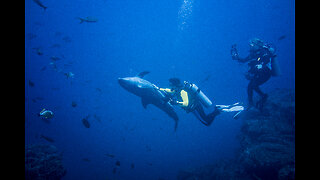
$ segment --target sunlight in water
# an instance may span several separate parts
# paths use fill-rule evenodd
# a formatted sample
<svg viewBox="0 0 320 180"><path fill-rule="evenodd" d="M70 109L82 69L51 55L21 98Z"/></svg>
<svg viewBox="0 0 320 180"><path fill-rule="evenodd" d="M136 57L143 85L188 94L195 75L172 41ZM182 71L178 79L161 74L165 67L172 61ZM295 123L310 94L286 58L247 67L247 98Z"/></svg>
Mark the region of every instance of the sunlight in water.
<svg viewBox="0 0 320 180"><path fill-rule="evenodd" d="M182 4L178 13L178 24L179 22L178 26L179 30L183 30L187 28L188 26L188 20L190 17L192 13L192 10L193 0L183 0L183 4Z"/></svg>

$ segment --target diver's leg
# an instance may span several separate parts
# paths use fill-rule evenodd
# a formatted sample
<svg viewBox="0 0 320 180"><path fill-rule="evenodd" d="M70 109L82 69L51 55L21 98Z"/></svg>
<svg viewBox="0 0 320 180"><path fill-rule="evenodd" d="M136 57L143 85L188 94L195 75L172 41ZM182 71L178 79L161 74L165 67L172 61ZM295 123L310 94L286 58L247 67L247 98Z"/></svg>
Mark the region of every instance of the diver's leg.
<svg viewBox="0 0 320 180"><path fill-rule="evenodd" d="M257 90L254 90L261 96L260 98L256 103L256 108L260 110L262 113L264 105L266 103L268 96L268 94L262 92L258 86Z"/></svg>
<svg viewBox="0 0 320 180"><path fill-rule="evenodd" d="M221 113L221 109L216 107L215 107L214 111L206 116L205 119L205 120L207 124L207 126L210 126L214 120L216 116L220 114Z"/></svg>
<svg viewBox="0 0 320 180"><path fill-rule="evenodd" d="M247 88L248 100L248 105L249 107L253 106L253 91L255 84L255 83L254 79L250 81Z"/></svg>
<svg viewBox="0 0 320 180"><path fill-rule="evenodd" d="M266 94L262 92L259 86L255 86L257 87L254 87L254 91L258 93L256 94L259 94L259 96L264 97Z"/></svg>
<svg viewBox="0 0 320 180"><path fill-rule="evenodd" d="M271 72L267 71L263 73L262 73L256 81L256 85L257 84L254 88L254 91L256 91L258 95L259 93L260 99L256 104L256 107L261 111L262 111L264 103L267 101L268 96L269 95L261 91L260 87L259 86L263 84L269 80L271 76Z"/></svg>
<svg viewBox="0 0 320 180"><path fill-rule="evenodd" d="M262 92L260 88L258 87L260 86L269 80L271 76L271 71L266 69L267 70L263 71L260 73L259 74L254 80L255 84L254 82L254 91L255 91L263 98L266 94Z"/></svg>
<svg viewBox="0 0 320 180"><path fill-rule="evenodd" d="M192 112L200 122L207 126L208 126L207 120L206 122L200 115L199 112L195 110L195 111Z"/></svg>
<svg viewBox="0 0 320 180"><path fill-rule="evenodd" d="M209 121L208 120L207 115L206 115L202 106L203 105L197 104L195 107L195 111L193 111L196 116L201 122L207 126L208 126L212 123Z"/></svg>
<svg viewBox="0 0 320 180"><path fill-rule="evenodd" d="M214 111L211 113L207 115L207 118L208 126L214 121L215 117L221 113L221 109L220 109L216 107Z"/></svg>
<svg viewBox="0 0 320 180"><path fill-rule="evenodd" d="M220 114L220 110L217 108L213 111L215 112L209 113L211 114L206 115L202 106L203 105L198 104L197 106L196 104L195 110L193 112L194 114L204 125L209 126L211 125L213 121L216 116L216 115Z"/></svg>

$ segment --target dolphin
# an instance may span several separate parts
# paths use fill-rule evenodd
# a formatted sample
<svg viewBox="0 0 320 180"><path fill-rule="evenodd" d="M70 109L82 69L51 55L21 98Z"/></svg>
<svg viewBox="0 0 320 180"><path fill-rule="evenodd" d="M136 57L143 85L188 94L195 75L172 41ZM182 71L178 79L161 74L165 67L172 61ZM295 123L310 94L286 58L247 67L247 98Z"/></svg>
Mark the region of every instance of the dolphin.
<svg viewBox="0 0 320 180"><path fill-rule="evenodd" d="M146 108L148 104L152 104L168 114L175 122L175 125L174 130L176 131L178 124L178 117L172 106L168 101L169 98L161 91L159 89L156 85L142 78L150 72L146 71L140 73L136 76L132 77L118 78L118 81L121 86L128 91L136 95L137 96L141 97L141 101L144 108Z"/></svg>

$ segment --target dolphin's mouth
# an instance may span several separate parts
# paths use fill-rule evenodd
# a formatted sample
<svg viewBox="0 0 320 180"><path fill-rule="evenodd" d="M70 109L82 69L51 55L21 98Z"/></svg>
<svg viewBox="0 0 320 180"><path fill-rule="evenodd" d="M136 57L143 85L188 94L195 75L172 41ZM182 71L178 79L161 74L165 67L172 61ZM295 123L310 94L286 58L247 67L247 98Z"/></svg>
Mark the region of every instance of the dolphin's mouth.
<svg viewBox="0 0 320 180"><path fill-rule="evenodd" d="M124 81L123 78L118 78L118 82L121 83Z"/></svg>
<svg viewBox="0 0 320 180"><path fill-rule="evenodd" d="M118 78L118 82L122 87L126 87L126 86L127 82L126 84L127 80L126 82L125 78Z"/></svg>

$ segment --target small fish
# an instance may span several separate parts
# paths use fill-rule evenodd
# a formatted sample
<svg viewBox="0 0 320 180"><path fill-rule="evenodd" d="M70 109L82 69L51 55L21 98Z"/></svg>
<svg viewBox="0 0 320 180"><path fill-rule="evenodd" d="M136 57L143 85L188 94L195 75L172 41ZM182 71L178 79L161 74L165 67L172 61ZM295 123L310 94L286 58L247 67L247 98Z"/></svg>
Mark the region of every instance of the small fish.
<svg viewBox="0 0 320 180"><path fill-rule="evenodd" d="M206 76L202 82L208 81L210 79L211 75L210 74Z"/></svg>
<svg viewBox="0 0 320 180"><path fill-rule="evenodd" d="M31 48L35 50L37 54L41 56L42 54L43 56L43 53L40 48Z"/></svg>
<svg viewBox="0 0 320 180"><path fill-rule="evenodd" d="M53 143L54 141L55 140L47 136L45 136L41 134L40 137L41 138L42 138L49 142Z"/></svg>
<svg viewBox="0 0 320 180"><path fill-rule="evenodd" d="M82 24L84 22L93 23L98 21L98 19L97 18L88 16L88 17L83 18L79 17L77 17L75 18L80 20L80 24Z"/></svg>
<svg viewBox="0 0 320 180"><path fill-rule="evenodd" d="M40 70L40 71L44 71L46 68L46 66L43 66Z"/></svg>
<svg viewBox="0 0 320 180"><path fill-rule="evenodd" d="M133 169L135 166L133 162L131 165L131 169Z"/></svg>
<svg viewBox="0 0 320 180"><path fill-rule="evenodd" d="M30 87L34 87L35 83L34 85L34 81L33 83L30 79L28 82L28 83Z"/></svg>
<svg viewBox="0 0 320 180"><path fill-rule="evenodd" d="M90 128L90 124L88 120L88 119L90 115L89 115L84 118L82 120L83 125L87 128Z"/></svg>
<svg viewBox="0 0 320 180"><path fill-rule="evenodd" d="M97 91L101 93L103 91L99 88L96 88Z"/></svg>
<svg viewBox="0 0 320 180"><path fill-rule="evenodd" d="M33 0L34 2L45 10L46 10L47 7L43 5L40 1L41 0Z"/></svg>
<svg viewBox="0 0 320 180"><path fill-rule="evenodd" d="M54 44L50 47L53 48L60 48L62 46L59 44Z"/></svg>
<svg viewBox="0 0 320 180"><path fill-rule="evenodd" d="M34 97L36 98L32 98L32 102L37 102L39 100L44 100L44 98L40 97Z"/></svg>
<svg viewBox="0 0 320 180"><path fill-rule="evenodd" d="M72 101L72 105L71 103L72 107L76 107L77 105L78 104L74 101Z"/></svg>
<svg viewBox="0 0 320 180"><path fill-rule="evenodd" d="M147 162L147 165L152 166L152 163Z"/></svg>
<svg viewBox="0 0 320 180"><path fill-rule="evenodd" d="M117 167L114 167L112 172L114 173L112 174L115 174L117 169L115 168Z"/></svg>
<svg viewBox="0 0 320 180"><path fill-rule="evenodd" d="M56 61L62 59L56 56L51 56L50 58L52 61Z"/></svg>
<svg viewBox="0 0 320 180"><path fill-rule="evenodd" d="M81 159L86 162L90 162L90 159L86 158Z"/></svg>
<svg viewBox="0 0 320 180"><path fill-rule="evenodd" d="M108 157L114 158L116 156L112 154L104 154Z"/></svg>
<svg viewBox="0 0 320 180"><path fill-rule="evenodd" d="M278 40L282 40L286 38L286 35L283 35L279 37Z"/></svg>
<svg viewBox="0 0 320 180"><path fill-rule="evenodd" d="M68 78L66 79L70 78L74 78L74 73L70 72L66 73L63 74Z"/></svg>
<svg viewBox="0 0 320 180"><path fill-rule="evenodd" d="M115 165L118 166L120 166L120 161L116 161Z"/></svg>
<svg viewBox="0 0 320 180"><path fill-rule="evenodd" d="M39 116L46 119L50 119L53 118L54 115L52 111L44 109L39 113Z"/></svg>

